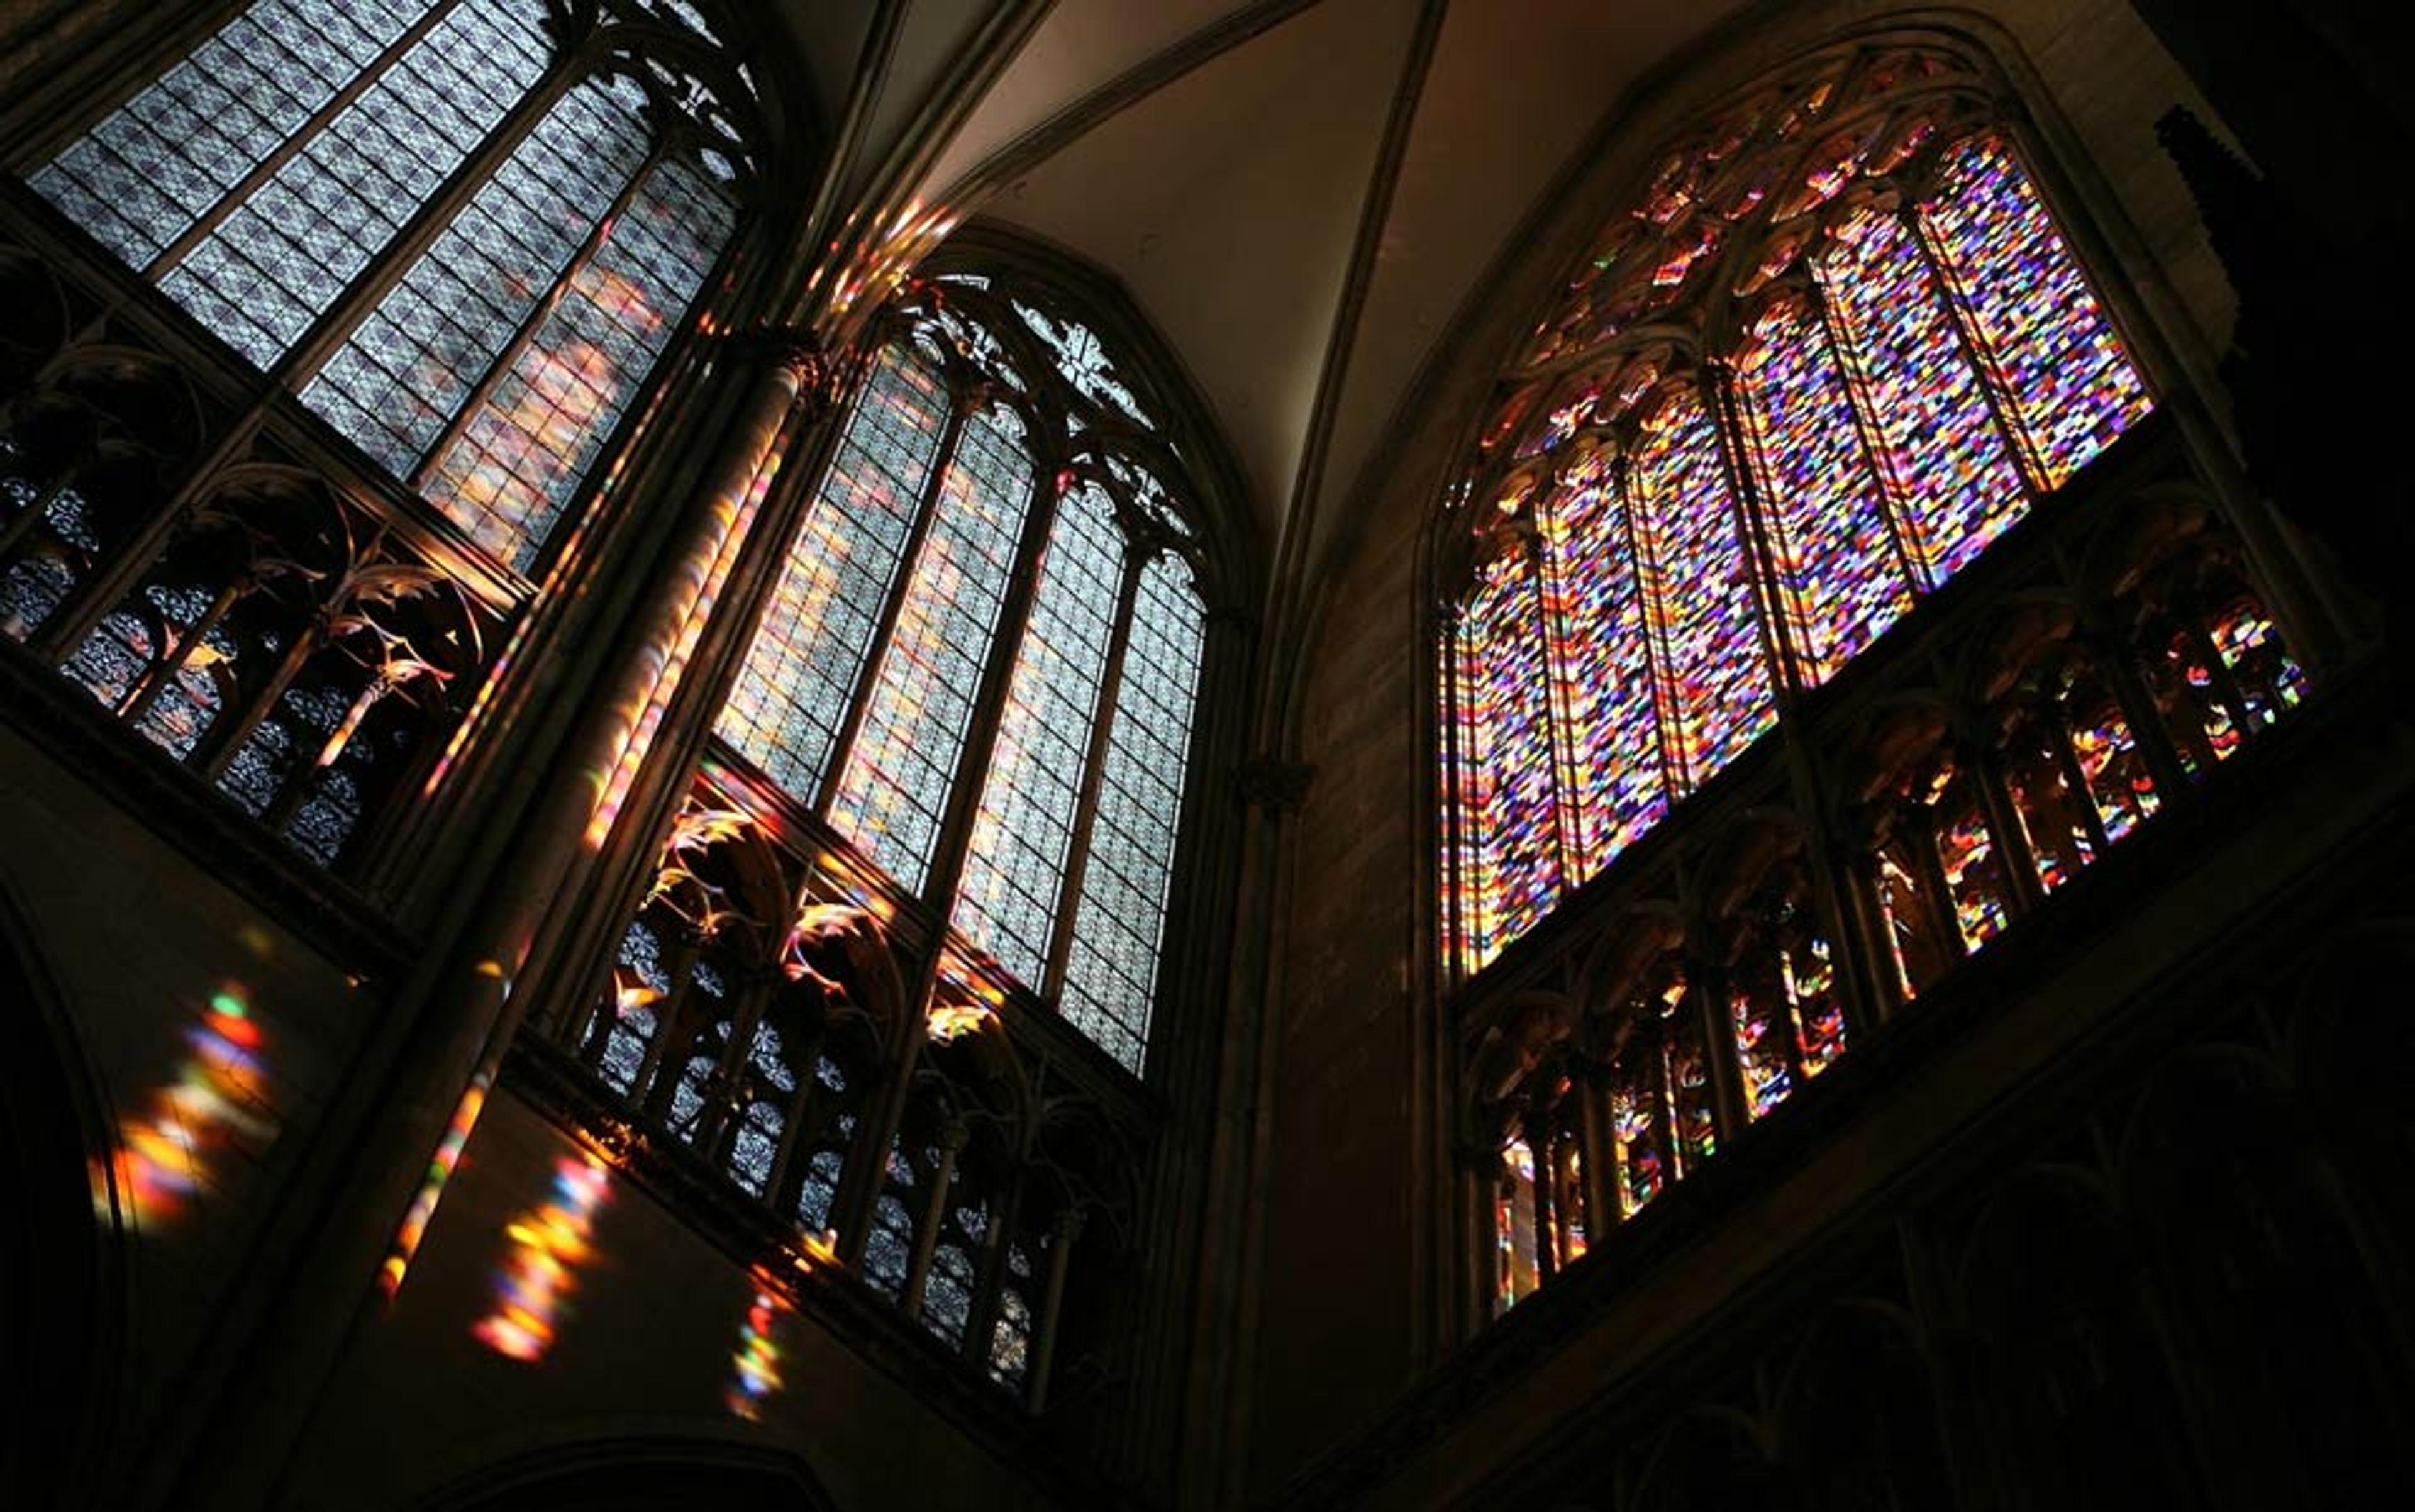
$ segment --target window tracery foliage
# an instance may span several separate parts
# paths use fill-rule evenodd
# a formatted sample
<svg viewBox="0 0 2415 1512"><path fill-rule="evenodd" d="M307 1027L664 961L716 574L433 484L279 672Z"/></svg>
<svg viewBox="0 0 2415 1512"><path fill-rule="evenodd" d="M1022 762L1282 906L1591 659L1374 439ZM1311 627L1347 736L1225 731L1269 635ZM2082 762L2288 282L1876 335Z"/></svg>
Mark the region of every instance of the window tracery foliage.
<svg viewBox="0 0 2415 1512"><path fill-rule="evenodd" d="M2000 90L1977 63L1945 48L1887 44L1833 51L1718 112L1665 148L1640 200L1608 226L1505 381L1506 396L1479 440L1445 587L1456 603L1445 668L1449 936L1458 971L1474 973L1774 726L1780 698L1819 687L2148 412L2153 401L2026 167ZM1958 836L1958 863L1987 869L1977 829Z"/></svg>
<svg viewBox="0 0 2415 1512"><path fill-rule="evenodd" d="M302 402L501 563L527 573L701 290L736 228L762 134L750 84L693 7L652 0L258 0L30 176L35 189L251 364L298 393Z"/></svg>
<svg viewBox="0 0 2415 1512"><path fill-rule="evenodd" d="M908 892L923 896L975 954L1060 1013L1135 1074L1144 1064L1206 644L1205 566L1182 458L1150 427L1160 403L1055 293L987 276L942 274L915 287L884 319L873 361L837 438L836 450L716 726L723 741Z"/></svg>
<svg viewBox="0 0 2415 1512"><path fill-rule="evenodd" d="M1464 1053L1477 1170L1492 1212L1483 1239L1492 1311L1512 1304L1566 1266L1571 1234L1595 1249L1841 1059L1861 1037L1919 1005L1963 961L2103 861L2150 817L2176 805L2305 695L2305 681L2248 578L2240 547L2190 491L2167 483L2112 502L1998 603L1968 606L1946 634L1968 659L1958 681L1880 690L1861 708L1811 716L1835 752L1835 788L1822 794L1837 852L1823 859L1785 798L1785 773L1758 769L1718 812L1723 817L1646 855L1619 895L1628 901L1566 946L1546 982L1476 1000ZM1564 1156L1592 1181L1552 1176Z"/></svg>
<svg viewBox="0 0 2415 1512"><path fill-rule="evenodd" d="M996 1016L1005 987L985 965L944 944L926 1008L915 1010L908 986L917 950L882 897L752 816L748 784L708 770L671 825L658 866L596 995L546 1030L555 1052L580 1069L604 1103L588 1121L620 1161L675 1181L706 1183L723 1207L735 1197L791 1259L765 1275L844 1267L976 1371L1036 1403L1045 1397L1040 1366L1069 1340L1094 1346L1058 1272L1080 1258L1088 1285L1101 1285L1133 1212L1133 1139L1060 1071L1027 1057Z"/></svg>
<svg viewBox="0 0 2415 1512"><path fill-rule="evenodd" d="M0 265L10 284L0 360L0 635L31 662L52 669L308 860L356 874L403 796L427 773L497 626L493 606L470 595L418 542L272 431L231 447L232 407L163 352L138 320L103 317L103 298L14 247L0 245Z"/></svg>

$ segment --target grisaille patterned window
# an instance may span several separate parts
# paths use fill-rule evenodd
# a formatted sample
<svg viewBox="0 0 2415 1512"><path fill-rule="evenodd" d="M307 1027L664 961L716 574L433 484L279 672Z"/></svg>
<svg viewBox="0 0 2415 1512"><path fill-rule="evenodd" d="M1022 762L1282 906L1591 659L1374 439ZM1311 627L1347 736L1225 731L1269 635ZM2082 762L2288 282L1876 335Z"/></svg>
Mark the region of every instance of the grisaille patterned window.
<svg viewBox="0 0 2415 1512"><path fill-rule="evenodd" d="M752 174L752 89L698 9L677 0L259 0L29 176L33 187L243 356L299 392L302 402L501 561L526 573L688 311L733 233Z"/></svg>
<svg viewBox="0 0 2415 1512"><path fill-rule="evenodd" d="M1188 771L1207 625L1181 460L1155 433L1148 401L1095 331L1045 298L972 275L940 275L897 307L717 726L723 741L907 891L925 896L970 948L1048 1003L1136 1074L1145 1058Z"/></svg>

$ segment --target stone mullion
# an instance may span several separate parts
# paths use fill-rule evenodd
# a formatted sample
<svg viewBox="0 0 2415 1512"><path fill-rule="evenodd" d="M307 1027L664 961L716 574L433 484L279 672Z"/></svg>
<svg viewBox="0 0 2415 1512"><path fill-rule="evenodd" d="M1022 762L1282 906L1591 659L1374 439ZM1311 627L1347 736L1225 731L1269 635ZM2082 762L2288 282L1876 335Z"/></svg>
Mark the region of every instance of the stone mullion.
<svg viewBox="0 0 2415 1512"><path fill-rule="evenodd" d="M224 193L194 224L167 246L142 269L144 278L155 281L179 263L323 132L325 128L388 73L397 63L459 6L461 0L442 0L411 24L279 143L264 159Z"/></svg>
<svg viewBox="0 0 2415 1512"><path fill-rule="evenodd" d="M341 349L363 321L399 285L421 258L573 87L586 77L588 61L582 46L559 51L537 80L474 149L422 203L337 301L322 313L268 372L274 387L298 389Z"/></svg>
<svg viewBox="0 0 2415 1512"><path fill-rule="evenodd" d="M117 7L134 14L114 19L108 31L114 45L73 46L74 65L25 91L0 118L0 156L22 179L62 152L232 22L253 0L133 0ZM8 40L24 46L30 39L22 33Z"/></svg>
<svg viewBox="0 0 2415 1512"><path fill-rule="evenodd" d="M1702 1026L1716 1134L1722 1149L1731 1144L1751 1124L1750 1100L1733 1028L1729 969L1724 964L1698 956L1688 972L1687 996Z"/></svg>
<svg viewBox="0 0 2415 1512"><path fill-rule="evenodd" d="M987 1225L977 1267L963 1355L976 1369L986 1370L1002 1307L1001 1299L1010 1272L1009 1258L1020 1215L1025 1185L1019 1175L1007 1183L1004 1197L986 1205Z"/></svg>
<svg viewBox="0 0 2415 1512"><path fill-rule="evenodd" d="M1833 307L1816 276L1808 284L1807 296L1842 384L1868 475L1875 485L1881 515L1897 564L1911 593L1915 596L1935 587L1912 521L1908 519L1910 487L1898 475L1885 440L1882 421L1861 360L1841 315Z"/></svg>
<svg viewBox="0 0 2415 1512"><path fill-rule="evenodd" d="M1082 779L1042 977L1034 986L1052 1001L1061 1001L1063 981L1074 936L1104 779L1104 772L1133 625L1140 579L1154 553L1137 545L1127 551L1088 746L1085 754Z"/></svg>
<svg viewBox="0 0 2415 1512"><path fill-rule="evenodd" d="M877 691L878 676L911 590L921 553L926 541L969 415L970 401L963 395L954 395L891 580L885 591L881 611L866 648L842 723L830 749L811 808L816 818L826 822L851 749L861 732Z"/></svg>
<svg viewBox="0 0 2415 1512"><path fill-rule="evenodd" d="M354 1051L347 1096L323 1115L326 1126L296 1158L262 1220L243 1277L211 1324L210 1366L193 1382L195 1405L158 1436L142 1476L155 1500L172 1485L192 1501L229 1505L262 1503L377 1274L408 1273L413 1227L397 1234L404 1211L421 1213L442 1193L428 1182L430 1152L442 1141L465 1088L491 1085L535 996L521 980L534 960L532 944L574 872L584 871L602 801L597 782L631 754L666 670L751 486L795 405L810 362L800 352L781 351L734 375L741 396L703 483L666 528L658 567L617 622L598 677L523 808L509 815L494 869L458 907Z"/></svg>
<svg viewBox="0 0 2415 1512"><path fill-rule="evenodd" d="M916 1229L908 1267L896 1305L905 1315L919 1322L930 1270L940 1236L952 1205L952 1186L959 1156L970 1132L960 1116L952 1117L940 1133L938 1143L939 1157L929 1176L923 1210Z"/></svg>
<svg viewBox="0 0 2415 1512"><path fill-rule="evenodd" d="M188 521L196 504L226 470L239 462L256 440L274 400L264 397L235 420L169 498L111 551L96 561L94 570L68 593L26 644L29 653L53 666L64 663L154 566L177 531Z"/></svg>
<svg viewBox="0 0 2415 1512"><path fill-rule="evenodd" d="M1085 1226L1082 1209L1071 1206L1059 1211L1052 1226L1042 1302L1026 1379L1026 1405L1035 1416L1044 1412L1055 1354L1061 1333L1064 1298L1072 1249Z"/></svg>
<svg viewBox="0 0 2415 1512"><path fill-rule="evenodd" d="M1761 619L1761 636L1774 701L1783 723L1802 692L1814 684L1805 649L1795 644L1795 631L1786 606L1792 590L1781 579L1776 545L1782 532L1774 517L1775 505L1761 477L1760 444L1739 376L1725 363L1708 367L1702 395L1718 434L1722 470L1741 528L1739 535Z"/></svg>
<svg viewBox="0 0 2415 1512"><path fill-rule="evenodd" d="M665 159L668 150L658 135L653 146L622 185L608 206L596 217L578 249L551 282L544 297L525 316L515 334L485 369L449 422L425 451L409 485L412 492L425 494L439 462L460 439L509 374L573 285L592 266L645 183Z"/></svg>
<svg viewBox="0 0 2415 1512"><path fill-rule="evenodd" d="M2066 701L2061 697L2050 701L2041 715L2051 756L2064 784L2074 795L2091 847L2100 859L2113 844L2098 806L2096 795L2077 755L2076 737Z"/></svg>
<svg viewBox="0 0 2415 1512"><path fill-rule="evenodd" d="M1897 212L1945 309L1964 361L1973 373L1998 429L2004 436L2024 483L2034 500L2051 491L2046 459L2021 419L2017 397L1977 326L1961 281L1954 276L1930 236L1915 205Z"/></svg>
<svg viewBox="0 0 2415 1512"><path fill-rule="evenodd" d="M1058 508L1055 468L1039 465L1035 457L1032 502L1016 546L1002 603L972 702L969 726L956 762L947 802L922 892L939 920L942 938L968 853L986 771L1002 720L1012 671L1038 596L1042 561Z"/></svg>
<svg viewBox="0 0 2415 1512"><path fill-rule="evenodd" d="M2128 645L2114 637L2103 636L2092 647L2141 753L2162 801L2170 802L2188 790L2191 782L2176 739L2165 719L2152 688Z"/></svg>
<svg viewBox="0 0 2415 1512"><path fill-rule="evenodd" d="M1973 740L1966 746L1974 754L1965 776L1977 792L1981 815L1988 829L2005 878L2007 916L2015 920L2036 908L2046 899L2036 855L2009 788L2008 766L1995 742Z"/></svg>
<svg viewBox="0 0 2415 1512"><path fill-rule="evenodd" d="M1944 953L1956 960L1967 957L1971 951L1960 930L1958 903L1943 864L1937 813L1933 802L1908 804L1899 810L1897 828L1912 853L1919 874L1927 922L1938 935Z"/></svg>

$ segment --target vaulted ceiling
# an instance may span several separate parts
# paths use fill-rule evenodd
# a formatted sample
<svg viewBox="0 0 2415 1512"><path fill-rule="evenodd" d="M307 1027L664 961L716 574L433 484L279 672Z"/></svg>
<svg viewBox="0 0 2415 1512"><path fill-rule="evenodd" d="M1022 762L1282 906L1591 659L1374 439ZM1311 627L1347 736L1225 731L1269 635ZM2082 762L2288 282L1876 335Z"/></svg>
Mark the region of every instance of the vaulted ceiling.
<svg viewBox="0 0 2415 1512"><path fill-rule="evenodd" d="M1272 547L1296 560L1318 547L1432 349L1522 221L1637 77L1740 7L1746 0L794 0L782 9L831 112L841 149L830 199L897 222L938 207L953 219L980 214L1075 252L1118 277L1175 350L1233 445Z"/></svg>

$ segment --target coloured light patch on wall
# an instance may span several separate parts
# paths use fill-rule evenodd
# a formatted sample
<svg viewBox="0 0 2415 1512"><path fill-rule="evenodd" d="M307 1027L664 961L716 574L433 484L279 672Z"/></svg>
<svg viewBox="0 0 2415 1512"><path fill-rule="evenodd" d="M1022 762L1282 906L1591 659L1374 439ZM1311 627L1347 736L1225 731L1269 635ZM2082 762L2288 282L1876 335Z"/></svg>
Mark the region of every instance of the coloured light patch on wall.
<svg viewBox="0 0 2415 1512"><path fill-rule="evenodd" d="M31 176L33 187L130 265L145 268L308 124L412 25L428 17L434 0L260 0Z"/></svg>
<svg viewBox="0 0 2415 1512"><path fill-rule="evenodd" d="M831 824L909 891L921 891L971 717L973 700L1001 608L1034 483L1020 420L1000 408L968 419L915 561L894 632L874 677L862 728L843 770L830 810Z"/></svg>
<svg viewBox="0 0 2415 1512"><path fill-rule="evenodd" d="M1543 587L1554 630L1553 689L1563 726L1572 737L1562 743L1570 766L1566 789L1577 796L1578 880L1598 871L1665 815L1669 803L1641 585L1633 561L1633 536L1614 482L1612 456L1603 451L1584 459L1560 487L1539 516L1545 546Z"/></svg>
<svg viewBox="0 0 2415 1512"><path fill-rule="evenodd" d="M781 1352L775 1335L788 1310L787 1301L771 1290L756 1291L741 1328L739 1341L732 1357L733 1374L725 1400L730 1413L750 1422L760 1421L765 1402L781 1388Z"/></svg>
<svg viewBox="0 0 2415 1512"><path fill-rule="evenodd" d="M1696 393L1683 388L1673 393L1639 433L1628 474L1634 521L1642 546L1643 574L1660 673L1663 726L1681 792L1701 786L1775 724L1774 679L1763 640L1752 574L1714 427Z"/></svg>
<svg viewBox="0 0 2415 1512"><path fill-rule="evenodd" d="M1918 207L1918 217L1977 347L1993 368L2001 392L2007 396L2048 488L2057 487L2152 408L2152 399L2009 142L2001 132L1985 130L1945 150L1937 190Z"/></svg>
<svg viewBox="0 0 2415 1512"><path fill-rule="evenodd" d="M272 367L367 267L543 73L550 50L542 29L543 9L523 0L464 0L258 187L159 277L159 286L261 368Z"/></svg>
<svg viewBox="0 0 2415 1512"><path fill-rule="evenodd" d="M643 95L625 80L580 84L551 109L300 394L304 402L395 475L409 478L593 230L598 213L611 203L646 158L651 131L638 112Z"/></svg>
<svg viewBox="0 0 2415 1512"><path fill-rule="evenodd" d="M1773 307L1755 326L1752 348L1741 365L1750 444L1768 515L1778 591L1806 682L1816 685L1832 676L1911 606L1912 588L1893 541L1843 380L1822 322L1803 303L1789 301Z"/></svg>
<svg viewBox="0 0 2415 1512"><path fill-rule="evenodd" d="M935 375L904 345L885 347L862 389L838 450L760 621L748 655L717 721L716 732L793 797L809 803L818 793L880 620L944 433L949 405Z"/></svg>
<svg viewBox="0 0 2415 1512"><path fill-rule="evenodd" d="M1540 601L1529 561L1515 555L1492 566L1462 614L1459 630L1461 655L1459 684L1467 713L1460 759L1467 766L1469 798L1461 821L1468 826L1473 864L1462 876L1462 917L1470 921L1471 971L1479 968L1555 905L1561 889L1560 832L1552 761Z"/></svg>
<svg viewBox="0 0 2415 1512"><path fill-rule="evenodd" d="M1879 459L1909 546L1928 588L1941 584L1974 558L2027 511L2027 492L2008 442L1996 422L1977 373L1966 360L1948 307L1912 231L1896 216L1868 208L1845 222L1813 267L1843 338L1840 351L1879 444Z"/></svg>
<svg viewBox="0 0 2415 1512"><path fill-rule="evenodd" d="M1139 574L1127 650L1114 694L1114 712L1059 1004L1064 1016L1136 1074L1143 1069L1167 911L1206 639L1206 611L1185 559L1169 552L1151 559Z"/></svg>
<svg viewBox="0 0 2415 1512"><path fill-rule="evenodd" d="M602 224L546 314L455 438L431 463L421 490L482 546L524 572L668 343L735 222L731 204L699 166L671 158L651 169L621 212Z"/></svg>
<svg viewBox="0 0 2415 1512"><path fill-rule="evenodd" d="M275 1140L279 1123L268 1100L264 1067L259 1055L264 1041L241 987L229 983L213 996L198 1020L184 1035L188 1053L172 1082L153 1094L143 1113L121 1119L108 1183L96 1182L96 1190L110 1189L138 1221L155 1223L176 1217L196 1194L227 1173L212 1169L231 1154L256 1160Z"/></svg>
<svg viewBox="0 0 2415 1512"><path fill-rule="evenodd" d="M1026 985L1039 989L1049 948L1121 591L1124 546L1110 496L1095 483L1082 483L1062 497L1042 561L1031 614L1017 651L996 742L988 762L952 922Z"/></svg>
<svg viewBox="0 0 2415 1512"><path fill-rule="evenodd" d="M472 1327L472 1336L505 1356L526 1362L536 1362L552 1345L577 1283L577 1271L592 1258L592 1238L594 1218L609 1192L609 1170L599 1158L585 1154L557 1158L550 1194L543 1204L513 1220L504 1232L512 1247L494 1280L495 1308Z"/></svg>

